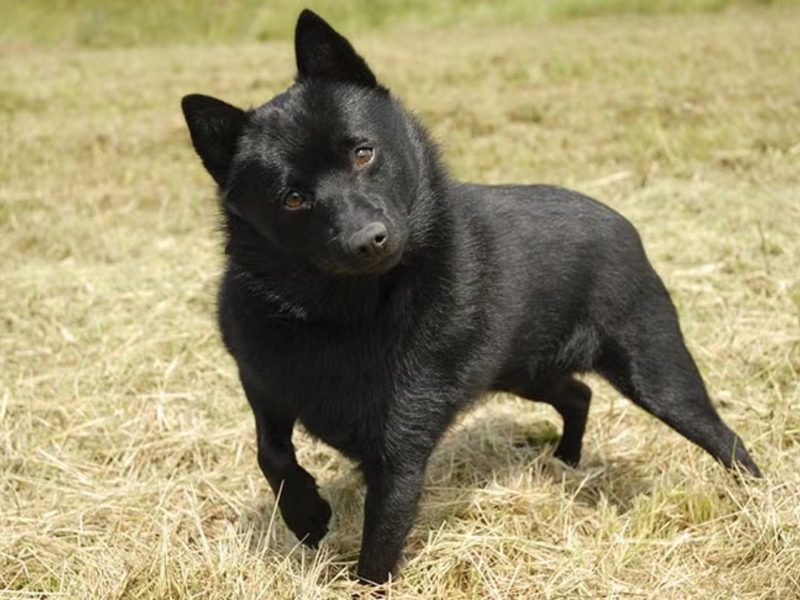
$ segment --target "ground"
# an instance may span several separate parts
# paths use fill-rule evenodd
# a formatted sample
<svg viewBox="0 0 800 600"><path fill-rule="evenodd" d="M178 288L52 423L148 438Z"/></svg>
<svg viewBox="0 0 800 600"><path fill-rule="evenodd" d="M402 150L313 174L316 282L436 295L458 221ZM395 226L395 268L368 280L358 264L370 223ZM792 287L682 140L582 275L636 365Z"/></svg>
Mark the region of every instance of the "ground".
<svg viewBox="0 0 800 600"><path fill-rule="evenodd" d="M800 40L800 7L734 6L724 10L686 14L614 15L525 23L420 25L360 31L352 38L385 83L428 124L456 176L478 182L555 182L594 195L625 214L639 228L649 255L674 297L685 334L722 416L747 442L767 478L739 484L702 452L590 376L595 392L581 466L568 469L550 456L561 425L553 409L508 397L486 398L449 433L434 456L400 578L386 587L391 598L662 597L800 598ZM0 597L349 598L364 591L352 578L360 540L363 486L352 464L301 431L295 435L300 461L315 475L334 508L333 528L318 552L301 548L275 512L274 498L256 465L253 421L214 325L214 292L222 261L213 186L191 149L178 105L182 94L202 91L244 106L258 104L285 87L294 75L292 48L287 40L93 47L15 41L0 44L0 586Z"/></svg>

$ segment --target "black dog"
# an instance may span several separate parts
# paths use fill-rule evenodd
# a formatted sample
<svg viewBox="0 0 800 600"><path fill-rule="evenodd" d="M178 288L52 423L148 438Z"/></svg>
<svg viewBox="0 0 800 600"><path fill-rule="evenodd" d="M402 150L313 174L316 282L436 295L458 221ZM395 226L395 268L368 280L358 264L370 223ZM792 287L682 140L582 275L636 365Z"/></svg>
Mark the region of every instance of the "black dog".
<svg viewBox="0 0 800 600"><path fill-rule="evenodd" d="M619 391L729 467L739 466L756 477L761 474L740 440L719 418L684 342L668 292L648 262L635 228L612 209L577 193L545 185L482 186L450 180L424 129L377 80L347 40L307 9L298 18L295 41L298 77L289 89L258 108L246 112L208 96L188 95L181 102L195 149L219 187L227 242L227 266L219 294L219 321L224 341L237 363L244 391L255 415L259 464L276 495L284 520L297 537L314 547L326 533L331 511L310 474L297 463L291 439L295 422L360 464L368 486L358 577L381 583L395 570L413 519L429 456L456 414L488 390L500 390L552 405L563 417L564 431L554 455L572 466L579 461L591 391L572 374L594 370L610 381Z"/></svg>

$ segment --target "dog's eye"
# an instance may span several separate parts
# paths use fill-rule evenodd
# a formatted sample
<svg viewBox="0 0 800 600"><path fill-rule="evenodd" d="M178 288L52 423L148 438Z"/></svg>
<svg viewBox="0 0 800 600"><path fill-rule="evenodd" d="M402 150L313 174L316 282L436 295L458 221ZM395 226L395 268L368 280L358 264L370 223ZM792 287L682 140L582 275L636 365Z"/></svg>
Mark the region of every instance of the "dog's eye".
<svg viewBox="0 0 800 600"><path fill-rule="evenodd" d="M307 202L305 198L301 194L296 191L291 191L286 194L283 201L284 205L287 209L294 210L301 208L305 206Z"/></svg>
<svg viewBox="0 0 800 600"><path fill-rule="evenodd" d="M355 167L360 168L364 167L372 161L374 157L374 148L367 146L362 146L355 149L353 153Z"/></svg>

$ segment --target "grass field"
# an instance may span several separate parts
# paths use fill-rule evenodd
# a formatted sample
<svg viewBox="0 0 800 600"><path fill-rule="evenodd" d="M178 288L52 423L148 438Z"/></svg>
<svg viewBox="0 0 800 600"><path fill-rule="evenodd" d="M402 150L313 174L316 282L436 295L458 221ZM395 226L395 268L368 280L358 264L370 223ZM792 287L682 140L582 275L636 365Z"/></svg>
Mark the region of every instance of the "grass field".
<svg viewBox="0 0 800 600"><path fill-rule="evenodd" d="M800 6L736 6L712 12L649 15L626 14L536 22L394 27L375 32L363 23L353 38L383 80L430 126L455 174L471 181L555 182L592 194L624 213L640 230L651 259L674 295L685 333L722 415L748 442L767 479L739 486L704 453L631 405L597 379L581 467L569 470L550 457L560 423L551 408L507 397L489 398L460 421L435 453L400 579L386 586L389 598L793 598L800 592ZM299 547L274 511L274 498L256 465L253 421L214 325L214 290L222 262L212 185L190 148L178 106L181 95L200 90L245 106L259 103L285 87L294 76L291 43L218 39L214 46L170 44L95 48L22 31L0 43L0 588L0 598L349 598L364 592L351 578L359 546L363 489L353 465L300 431L295 436L300 461L316 476L334 509L333 529L317 552Z"/></svg>
<svg viewBox="0 0 800 600"><path fill-rule="evenodd" d="M216 42L235 43L281 39L291 39L297 14L310 3L305 0L144 0L137 2L123 0L0 0L0 43L84 46L95 48L184 42L205 43ZM488 0L315 0L312 7L343 30L350 32L405 28L432 28L457 25L481 25L538 24L574 18L610 14L662 14L692 12L717 12L732 6L753 5L797 5L799 0L506 0L499 2Z"/></svg>

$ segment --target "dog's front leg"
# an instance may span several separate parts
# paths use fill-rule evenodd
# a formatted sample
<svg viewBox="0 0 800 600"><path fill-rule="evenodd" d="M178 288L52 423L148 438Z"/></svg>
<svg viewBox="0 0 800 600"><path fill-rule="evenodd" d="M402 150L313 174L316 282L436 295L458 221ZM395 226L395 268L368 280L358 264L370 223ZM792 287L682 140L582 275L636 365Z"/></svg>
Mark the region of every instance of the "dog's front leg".
<svg viewBox="0 0 800 600"><path fill-rule="evenodd" d="M327 532L331 513L330 505L320 495L314 478L298 464L291 438L295 417L288 411L271 402L252 379L242 375L241 380L247 397L255 416L259 465L276 496L284 521L300 541L311 547L315 547Z"/></svg>
<svg viewBox="0 0 800 600"><path fill-rule="evenodd" d="M439 388L439 397L437 402L415 398L398 399L384 428L383 450L380 456L364 461L361 466L367 485L364 525L357 574L360 580L367 583L384 583L395 572L401 557L406 538L413 523L429 457L458 410L462 391L454 390L451 395L445 395L442 385L428 384L426 388Z"/></svg>
<svg viewBox="0 0 800 600"><path fill-rule="evenodd" d="M424 477L426 457L422 460L415 460L396 462L383 461L369 462L362 465L367 484L364 525L357 574L360 580L367 583L383 583L394 573L401 556L405 541L413 521Z"/></svg>

